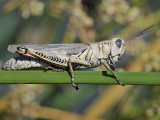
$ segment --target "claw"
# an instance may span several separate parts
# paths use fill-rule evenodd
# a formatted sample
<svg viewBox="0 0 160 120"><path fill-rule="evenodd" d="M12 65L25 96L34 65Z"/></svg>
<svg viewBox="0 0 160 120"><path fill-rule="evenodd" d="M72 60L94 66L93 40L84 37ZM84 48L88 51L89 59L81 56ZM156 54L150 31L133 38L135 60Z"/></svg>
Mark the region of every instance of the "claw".
<svg viewBox="0 0 160 120"><path fill-rule="evenodd" d="M79 89L78 85L73 83L72 86L73 87L77 90Z"/></svg>
<svg viewBox="0 0 160 120"><path fill-rule="evenodd" d="M120 83L119 84L124 87L125 85L126 84Z"/></svg>
<svg viewBox="0 0 160 120"><path fill-rule="evenodd" d="M124 87L125 85L125 83L124 85L116 75L116 79L119 84Z"/></svg>

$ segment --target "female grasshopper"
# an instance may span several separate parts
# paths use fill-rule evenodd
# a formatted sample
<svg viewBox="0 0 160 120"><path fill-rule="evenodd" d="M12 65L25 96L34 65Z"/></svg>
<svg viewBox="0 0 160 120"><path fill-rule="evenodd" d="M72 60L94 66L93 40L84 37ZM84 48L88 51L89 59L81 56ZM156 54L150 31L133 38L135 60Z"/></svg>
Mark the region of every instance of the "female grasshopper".
<svg viewBox="0 0 160 120"><path fill-rule="evenodd" d="M51 69L54 71L70 70L71 76L72 86L77 90L79 89L77 84L74 83L74 74L73 70L83 69L88 68L94 68L103 65L110 71L111 71L117 81L120 85L124 86L124 85L120 80L116 74L114 72L115 67L115 63L119 61L123 54L124 54L125 46L126 45L134 40L138 39L149 34L150 34L150 32L139 37L138 36L145 31L154 26L152 25L135 36L129 40L125 42L123 39L119 38L115 38L111 40L106 40L99 42L90 43L84 44L85 43L75 44L55 44L35 45L25 44L13 45L9 45L8 49L10 52L17 53L21 56L17 58L12 58L8 61L5 64L3 68L5 70L10 70L25 69L32 68L30 69L36 68Z"/></svg>

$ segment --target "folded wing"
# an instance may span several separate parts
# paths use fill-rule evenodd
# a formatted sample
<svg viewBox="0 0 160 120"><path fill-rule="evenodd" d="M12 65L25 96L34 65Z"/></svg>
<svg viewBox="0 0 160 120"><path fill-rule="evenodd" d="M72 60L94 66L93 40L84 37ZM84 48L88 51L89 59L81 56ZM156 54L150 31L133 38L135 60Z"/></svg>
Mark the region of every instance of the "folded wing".
<svg viewBox="0 0 160 120"><path fill-rule="evenodd" d="M89 47L90 45L81 43L79 44L46 44L42 45L26 44L27 45L23 44L16 45L12 44L14 45L9 45L8 47L8 51L12 52L13 53L17 53L19 47L23 48L23 47L25 48L27 48L25 47L30 48L43 52L53 53L58 54L58 53L61 54L77 54L81 52L82 51L83 51Z"/></svg>

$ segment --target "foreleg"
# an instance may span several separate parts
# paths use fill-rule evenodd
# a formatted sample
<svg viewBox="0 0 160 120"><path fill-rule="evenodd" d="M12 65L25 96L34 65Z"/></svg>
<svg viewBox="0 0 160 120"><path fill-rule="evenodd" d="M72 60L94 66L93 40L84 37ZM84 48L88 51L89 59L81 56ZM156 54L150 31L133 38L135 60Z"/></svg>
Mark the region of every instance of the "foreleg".
<svg viewBox="0 0 160 120"><path fill-rule="evenodd" d="M121 86L125 86L120 80L119 78L110 67L106 62L106 61L101 60L101 62L110 72L111 70L112 75L113 74L117 81Z"/></svg>

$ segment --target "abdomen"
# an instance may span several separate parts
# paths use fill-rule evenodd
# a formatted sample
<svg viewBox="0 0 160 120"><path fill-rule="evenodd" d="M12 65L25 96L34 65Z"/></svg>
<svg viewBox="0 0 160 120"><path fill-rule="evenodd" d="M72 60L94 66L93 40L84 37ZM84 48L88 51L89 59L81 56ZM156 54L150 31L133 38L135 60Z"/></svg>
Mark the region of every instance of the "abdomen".
<svg viewBox="0 0 160 120"><path fill-rule="evenodd" d="M47 66L49 66L49 64L47 63L45 63L39 60L34 59L27 57L15 57L13 58L12 58L7 61L6 62L4 65L5 66L1 69L6 70L14 70L29 69L41 69Z"/></svg>

